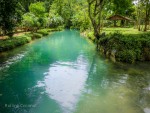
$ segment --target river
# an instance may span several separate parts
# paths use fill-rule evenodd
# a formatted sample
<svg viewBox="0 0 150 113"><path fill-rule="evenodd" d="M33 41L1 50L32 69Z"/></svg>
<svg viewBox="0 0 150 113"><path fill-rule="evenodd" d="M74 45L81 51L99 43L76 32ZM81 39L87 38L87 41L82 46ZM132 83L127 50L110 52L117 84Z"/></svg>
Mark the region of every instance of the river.
<svg viewBox="0 0 150 113"><path fill-rule="evenodd" d="M0 54L0 113L150 113L150 63L142 63L130 64L114 63L107 59L103 57L100 53L96 51L95 46L92 42L81 36L78 31L72 30L64 30L66 31L55 32L48 36L23 46L10 51L6 52Z"/></svg>

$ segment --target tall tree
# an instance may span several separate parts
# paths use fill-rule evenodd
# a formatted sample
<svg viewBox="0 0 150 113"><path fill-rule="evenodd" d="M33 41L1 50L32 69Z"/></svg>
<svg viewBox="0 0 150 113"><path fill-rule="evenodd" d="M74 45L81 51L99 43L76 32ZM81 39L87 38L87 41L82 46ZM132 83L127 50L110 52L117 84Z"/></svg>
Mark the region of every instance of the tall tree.
<svg viewBox="0 0 150 113"><path fill-rule="evenodd" d="M12 35L13 29L15 25L15 16L16 12L17 0L0 0L0 25L1 29L5 32L3 33L6 34Z"/></svg>
<svg viewBox="0 0 150 113"><path fill-rule="evenodd" d="M88 4L88 11L91 22L94 29L94 33L95 37L99 40L100 36L101 20L102 14L101 16L102 12L102 11L104 7L104 6L107 2L109 0L87 0Z"/></svg>
<svg viewBox="0 0 150 113"><path fill-rule="evenodd" d="M147 31L147 27L149 23L150 13L150 0L137 0L136 4L137 10L137 17L138 29L139 31L143 30L142 28L141 30L141 24L145 24L144 29L145 30L143 31Z"/></svg>
<svg viewBox="0 0 150 113"><path fill-rule="evenodd" d="M150 10L150 0L144 0L142 1L145 7L145 24L144 31L147 31L147 25L149 24Z"/></svg>

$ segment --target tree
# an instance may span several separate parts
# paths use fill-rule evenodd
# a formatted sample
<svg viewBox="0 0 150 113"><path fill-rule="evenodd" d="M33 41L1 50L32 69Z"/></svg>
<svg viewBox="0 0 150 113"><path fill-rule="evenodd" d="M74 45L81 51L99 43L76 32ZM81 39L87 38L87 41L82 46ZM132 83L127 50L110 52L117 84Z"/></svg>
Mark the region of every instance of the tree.
<svg viewBox="0 0 150 113"><path fill-rule="evenodd" d="M100 37L101 20L102 14L101 16L102 12L102 11L104 7L104 6L108 0L87 0L88 4L88 11L91 22L94 29L94 35L97 39L98 41Z"/></svg>
<svg viewBox="0 0 150 113"><path fill-rule="evenodd" d="M147 25L149 24L150 10L150 0L143 0L142 3L144 4L145 8L145 26L144 31L147 31Z"/></svg>
<svg viewBox="0 0 150 113"><path fill-rule="evenodd" d="M51 10L49 17L50 18L49 22L51 27L57 27L61 25L63 25L64 20L63 19L60 15L56 14L54 14Z"/></svg>
<svg viewBox="0 0 150 113"><path fill-rule="evenodd" d="M75 0L54 0L51 6L50 11L51 13L51 10L55 11L55 13L63 18L65 27L68 28L70 28L72 25L72 21L71 20L75 12L72 10L74 10L74 6L78 4L79 1Z"/></svg>
<svg viewBox="0 0 150 113"><path fill-rule="evenodd" d="M114 3L113 7L114 5L113 10L114 14L118 14L126 16L124 15L131 15L131 13L132 13L134 9L132 8L133 4L133 0L113 0L113 5Z"/></svg>
<svg viewBox="0 0 150 113"><path fill-rule="evenodd" d="M25 13L23 16L22 25L27 28L24 29L27 30L25 31L30 30L34 31L35 29L35 32L40 25L39 21L38 23L38 18L32 13Z"/></svg>
<svg viewBox="0 0 150 113"><path fill-rule="evenodd" d="M133 1L134 0L113 0L113 10L112 8L113 14L117 14L130 17L133 16L133 13L135 10L133 6L134 6ZM121 26L124 26L125 20L121 20Z"/></svg>
<svg viewBox="0 0 150 113"><path fill-rule="evenodd" d="M141 30L141 20L143 24L144 23L145 24L144 29L144 31L147 31L147 25L149 24L150 12L150 0L138 0L136 4L137 14L138 29L140 32Z"/></svg>
<svg viewBox="0 0 150 113"><path fill-rule="evenodd" d="M7 34L11 36L13 35L13 29L15 26L15 16L16 12L17 0L1 0L0 3L0 26L4 33L5 36Z"/></svg>
<svg viewBox="0 0 150 113"><path fill-rule="evenodd" d="M32 3L29 7L30 12L32 12L35 16L40 17L44 16L45 12L45 10L44 3L42 2L38 2L36 3Z"/></svg>
<svg viewBox="0 0 150 113"><path fill-rule="evenodd" d="M62 5L63 1L61 0L57 0L53 1L53 2L50 8L49 14L50 22L50 26L53 27L57 27L63 24L64 22L64 20L61 15L62 15L61 10L62 12Z"/></svg>
<svg viewBox="0 0 150 113"><path fill-rule="evenodd" d="M37 31L36 30L40 27L47 27L48 25L47 26L48 18L47 20L48 16L48 15L45 10L44 3L45 2L38 2L34 3L31 3L29 7L29 10L30 12L24 14L23 17L22 25L31 30Z"/></svg>
<svg viewBox="0 0 150 113"><path fill-rule="evenodd" d="M35 17L39 20L36 20L40 23L40 27L46 27L47 26L46 21L47 23L48 13L46 13L46 10L44 6L44 2L37 2L35 3L31 3L31 5L29 7L30 14L31 12L34 16L35 14Z"/></svg>
<svg viewBox="0 0 150 113"><path fill-rule="evenodd" d="M31 4L32 3L40 2L44 2L44 6L46 10L46 12L48 12L50 7L49 7L53 1L54 0L18 0L18 1L22 6L26 14L26 12L29 12L29 7Z"/></svg>
<svg viewBox="0 0 150 113"><path fill-rule="evenodd" d="M83 31L90 28L91 24L90 19L88 15L88 6L87 8L88 5L86 0L81 0L83 1L76 2L76 4L74 4L73 12L73 16L71 18L72 25L71 28L80 29L78 30Z"/></svg>

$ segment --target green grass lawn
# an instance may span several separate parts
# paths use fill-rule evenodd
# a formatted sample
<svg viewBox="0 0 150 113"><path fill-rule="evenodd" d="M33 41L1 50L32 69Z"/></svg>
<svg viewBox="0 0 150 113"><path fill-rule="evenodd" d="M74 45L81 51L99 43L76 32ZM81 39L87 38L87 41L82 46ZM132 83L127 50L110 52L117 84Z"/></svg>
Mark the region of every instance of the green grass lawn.
<svg viewBox="0 0 150 113"><path fill-rule="evenodd" d="M110 28L103 28L102 32L105 32L107 34L117 32L117 31L123 34L137 34L146 33L142 31L138 31L138 29L130 28L119 28L121 27L115 28L116 27L112 28L114 27ZM150 31L150 30L148 31L149 33Z"/></svg>

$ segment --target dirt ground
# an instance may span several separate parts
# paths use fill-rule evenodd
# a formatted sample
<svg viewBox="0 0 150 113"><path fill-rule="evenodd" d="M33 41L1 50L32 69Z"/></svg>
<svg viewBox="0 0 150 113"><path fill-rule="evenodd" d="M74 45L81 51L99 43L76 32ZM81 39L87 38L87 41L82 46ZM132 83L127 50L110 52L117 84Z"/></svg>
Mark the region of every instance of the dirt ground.
<svg viewBox="0 0 150 113"><path fill-rule="evenodd" d="M28 33L26 32L19 32L21 33L16 33L12 36L20 36L24 34L24 33ZM2 40L8 38L8 36L0 36L0 40Z"/></svg>

